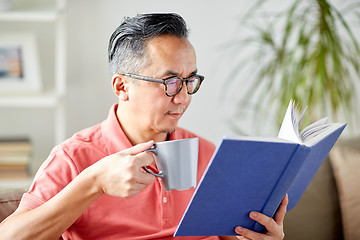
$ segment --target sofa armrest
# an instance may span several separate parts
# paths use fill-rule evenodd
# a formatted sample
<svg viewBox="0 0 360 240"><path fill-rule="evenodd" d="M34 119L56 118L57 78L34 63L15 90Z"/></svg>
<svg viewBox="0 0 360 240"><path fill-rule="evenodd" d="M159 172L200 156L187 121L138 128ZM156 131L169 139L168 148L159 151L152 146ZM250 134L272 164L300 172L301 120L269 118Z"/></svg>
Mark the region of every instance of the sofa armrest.
<svg viewBox="0 0 360 240"><path fill-rule="evenodd" d="M16 210L20 202L22 196L26 190L20 188L16 189L12 189L0 188L0 222L2 221Z"/></svg>
<svg viewBox="0 0 360 240"><path fill-rule="evenodd" d="M20 188L8 189L10 188L0 188L0 222L1 222L7 217L13 213L17 208L21 200L22 196L26 191L26 189ZM61 238L60 236L59 240L63 240L62 236Z"/></svg>

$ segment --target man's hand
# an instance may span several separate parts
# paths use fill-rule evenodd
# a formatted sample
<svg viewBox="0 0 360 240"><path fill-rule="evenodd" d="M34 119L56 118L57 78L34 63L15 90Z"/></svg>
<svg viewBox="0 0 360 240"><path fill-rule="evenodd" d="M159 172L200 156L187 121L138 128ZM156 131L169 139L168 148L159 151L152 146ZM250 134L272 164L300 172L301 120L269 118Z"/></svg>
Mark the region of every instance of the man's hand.
<svg viewBox="0 0 360 240"><path fill-rule="evenodd" d="M145 143L139 144L130 148L106 157L102 159L93 165L91 167L95 174L96 183L101 192L114 196L127 198L135 195L144 189L145 187L154 182L155 178L154 176L141 170L142 166L147 166L153 163L154 161L152 154L143 152L148 149L153 145L153 140Z"/></svg>
<svg viewBox="0 0 360 240"><path fill-rule="evenodd" d="M267 228L267 232L263 234L259 233L240 227L235 228L236 233L240 234L242 236L237 236L237 238L243 240L243 239L262 240L274 240L283 239L285 235L283 229L283 223L286 212L286 210L288 203L288 196L286 195L283 199L275 215L274 219L257 212L251 212L249 217L258 222Z"/></svg>
<svg viewBox="0 0 360 240"><path fill-rule="evenodd" d="M286 212L286 210L288 203L288 196L286 195L283 199L275 215L274 219L263 214L256 212L250 212L250 218L258 222L263 225L267 229L267 233L259 233L243 228L239 226L235 228L235 232L242 236L221 236L220 238L224 240L232 240L236 239L245 240L276 240L283 239L285 235L283 229L283 223Z"/></svg>

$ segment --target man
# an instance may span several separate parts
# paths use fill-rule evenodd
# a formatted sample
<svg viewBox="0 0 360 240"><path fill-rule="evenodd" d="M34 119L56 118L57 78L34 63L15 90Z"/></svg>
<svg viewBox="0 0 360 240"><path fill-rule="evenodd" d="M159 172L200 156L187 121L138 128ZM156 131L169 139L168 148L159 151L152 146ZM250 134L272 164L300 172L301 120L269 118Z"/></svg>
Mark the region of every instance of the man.
<svg viewBox="0 0 360 240"><path fill-rule="evenodd" d="M195 51L187 38L188 32L184 20L176 14L147 14L125 19L112 35L109 44L109 62L112 79L112 87L119 100L110 110L108 118L103 122L93 127L83 130L55 148L40 168L29 191L23 197L19 207L14 214L4 221L1 226L1 239L58 239L61 235L65 239L171 239L177 225L195 189L166 192L160 180L142 170L142 165L156 169L152 154L144 152L152 146L154 142L196 137L196 135L176 126L189 105L193 94L197 92L203 79L197 72ZM270 218L258 213L251 213L250 217L264 225L268 230L266 234L261 234L237 227L235 231L249 239L282 239L284 234L282 225L286 210L287 200L285 197L274 219ZM200 137L199 144L199 179L203 172L215 149L213 144ZM214 236L205 238L191 237L191 239L220 239Z"/></svg>

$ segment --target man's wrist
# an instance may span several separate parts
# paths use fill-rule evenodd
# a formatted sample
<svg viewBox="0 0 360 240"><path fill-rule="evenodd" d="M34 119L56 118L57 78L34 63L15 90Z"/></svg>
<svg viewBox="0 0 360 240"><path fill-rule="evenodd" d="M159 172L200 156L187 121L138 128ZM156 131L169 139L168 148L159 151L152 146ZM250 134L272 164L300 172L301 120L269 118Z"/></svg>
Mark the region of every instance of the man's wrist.
<svg viewBox="0 0 360 240"><path fill-rule="evenodd" d="M102 187L100 175L95 167L89 166L91 167L86 168L79 176L85 183L85 185L89 194L92 196L97 196L99 197L105 193Z"/></svg>

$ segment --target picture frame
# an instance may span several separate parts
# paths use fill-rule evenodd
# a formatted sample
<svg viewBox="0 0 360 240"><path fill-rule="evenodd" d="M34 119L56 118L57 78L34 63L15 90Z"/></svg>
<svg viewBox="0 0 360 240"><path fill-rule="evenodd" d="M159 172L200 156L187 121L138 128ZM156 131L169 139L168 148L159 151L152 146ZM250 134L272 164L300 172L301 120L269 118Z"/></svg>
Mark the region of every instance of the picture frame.
<svg viewBox="0 0 360 240"><path fill-rule="evenodd" d="M36 39L34 34L28 33L11 33L6 34L0 33L0 94L25 93L40 92L42 87L39 68L38 54L36 46Z"/></svg>

